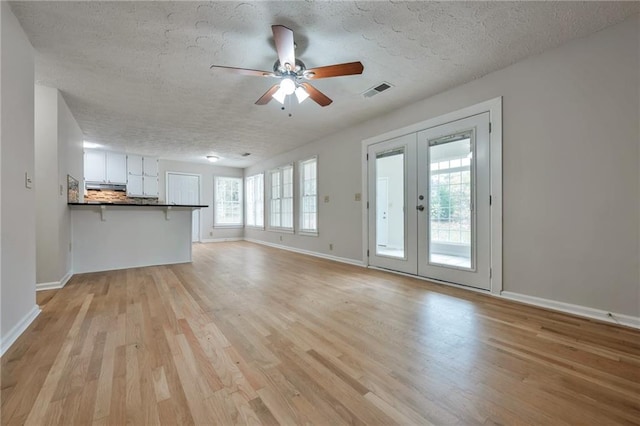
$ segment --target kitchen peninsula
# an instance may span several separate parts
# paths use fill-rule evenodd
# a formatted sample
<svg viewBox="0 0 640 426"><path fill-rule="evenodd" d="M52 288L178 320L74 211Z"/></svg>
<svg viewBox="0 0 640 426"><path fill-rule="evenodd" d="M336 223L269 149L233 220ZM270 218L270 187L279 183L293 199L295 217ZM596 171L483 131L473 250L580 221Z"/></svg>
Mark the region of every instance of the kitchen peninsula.
<svg viewBox="0 0 640 426"><path fill-rule="evenodd" d="M71 209L72 243L70 248L72 252L74 273L92 272L167 264L192 262L192 213L194 209L206 208L206 205L184 205L162 204L151 202L110 202L91 201L67 203Z"/></svg>

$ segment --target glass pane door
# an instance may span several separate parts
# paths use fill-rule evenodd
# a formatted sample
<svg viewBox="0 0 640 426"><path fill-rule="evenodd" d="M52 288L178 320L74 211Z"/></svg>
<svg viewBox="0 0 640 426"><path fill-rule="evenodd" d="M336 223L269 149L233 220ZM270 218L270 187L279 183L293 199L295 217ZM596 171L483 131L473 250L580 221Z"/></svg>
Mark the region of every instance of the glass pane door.
<svg viewBox="0 0 640 426"><path fill-rule="evenodd" d="M475 229L473 222L472 209L473 175L472 170L473 148L472 143L474 139L473 130L467 132L429 141L429 230L428 234L429 262L433 264L468 269L473 269L473 258L472 241Z"/></svg>
<svg viewBox="0 0 640 426"><path fill-rule="evenodd" d="M418 163L417 170L419 207L417 216L418 240L418 274L425 277L483 289L490 289L490 270L491 248L490 236L491 214L490 208L489 113L484 113L418 132Z"/></svg>
<svg viewBox="0 0 640 426"><path fill-rule="evenodd" d="M400 258L405 259L405 226L404 209L405 201L404 197L405 151L404 147L387 152L376 153L376 182L376 255Z"/></svg>
<svg viewBox="0 0 640 426"><path fill-rule="evenodd" d="M417 242L416 224L416 211L414 203L416 188L416 133L369 146L368 150L369 222L369 263L374 266L415 274L417 270L416 246Z"/></svg>

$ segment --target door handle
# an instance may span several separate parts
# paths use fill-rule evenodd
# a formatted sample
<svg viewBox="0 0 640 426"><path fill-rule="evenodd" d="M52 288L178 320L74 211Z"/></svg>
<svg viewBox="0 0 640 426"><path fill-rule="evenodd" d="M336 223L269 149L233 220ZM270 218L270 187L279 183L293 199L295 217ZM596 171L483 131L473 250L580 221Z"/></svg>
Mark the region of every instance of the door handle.
<svg viewBox="0 0 640 426"><path fill-rule="evenodd" d="M422 211L424 211L424 205L419 205L415 208L417 208L417 210Z"/></svg>

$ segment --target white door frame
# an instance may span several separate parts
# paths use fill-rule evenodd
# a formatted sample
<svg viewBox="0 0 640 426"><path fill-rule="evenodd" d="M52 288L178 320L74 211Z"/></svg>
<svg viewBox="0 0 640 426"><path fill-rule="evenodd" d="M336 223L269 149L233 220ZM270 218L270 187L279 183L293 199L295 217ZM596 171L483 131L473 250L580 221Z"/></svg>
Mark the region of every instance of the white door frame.
<svg viewBox="0 0 640 426"><path fill-rule="evenodd" d="M369 200L367 153L370 145L413 133L482 113L489 112L491 130L490 135L490 190L492 201L490 218L491 228L491 264L490 293L500 294L503 288L502 269L502 96L493 99L398 129L377 136L363 140L361 145L362 171L362 243L364 264L370 268L367 252L369 245L369 220L367 207Z"/></svg>
<svg viewBox="0 0 640 426"><path fill-rule="evenodd" d="M202 203L202 174L180 172L170 171L165 172L165 198L168 204L169 182L169 175L180 175L198 177L198 195L199 203ZM192 214L193 219L193 213L197 213L198 221L198 238L197 242L202 242L202 216L200 213L200 209L195 209Z"/></svg>

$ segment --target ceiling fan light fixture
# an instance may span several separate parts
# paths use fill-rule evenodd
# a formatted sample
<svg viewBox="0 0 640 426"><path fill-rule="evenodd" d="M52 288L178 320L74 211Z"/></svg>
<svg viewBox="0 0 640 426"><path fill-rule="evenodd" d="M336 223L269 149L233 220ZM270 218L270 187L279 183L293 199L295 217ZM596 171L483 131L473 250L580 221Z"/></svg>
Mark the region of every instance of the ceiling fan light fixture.
<svg viewBox="0 0 640 426"><path fill-rule="evenodd" d="M284 104L284 101L287 95L286 94L281 87L272 95L273 98L281 104Z"/></svg>
<svg viewBox="0 0 640 426"><path fill-rule="evenodd" d="M219 161L220 158L217 156L211 155L206 156L206 157L208 161L214 163L218 161Z"/></svg>
<svg viewBox="0 0 640 426"><path fill-rule="evenodd" d="M299 104L301 103L309 97L309 95L308 93L303 87L299 86L295 89L295 94L297 98Z"/></svg>
<svg viewBox="0 0 640 426"><path fill-rule="evenodd" d="M278 89L283 91L285 95L289 95L293 94L296 88L296 85L292 78L283 78L280 84L280 89Z"/></svg>

